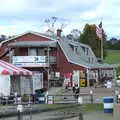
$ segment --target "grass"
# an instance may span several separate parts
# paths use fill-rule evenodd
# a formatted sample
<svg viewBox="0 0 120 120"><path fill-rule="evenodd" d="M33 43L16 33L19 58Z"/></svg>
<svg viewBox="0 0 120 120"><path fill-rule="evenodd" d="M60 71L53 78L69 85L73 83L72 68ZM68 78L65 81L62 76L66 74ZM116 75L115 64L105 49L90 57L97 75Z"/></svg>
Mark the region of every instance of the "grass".
<svg viewBox="0 0 120 120"><path fill-rule="evenodd" d="M104 62L111 64L120 64L120 50L108 50L107 53L107 55Z"/></svg>
<svg viewBox="0 0 120 120"><path fill-rule="evenodd" d="M35 107L43 109L50 108L57 108L55 107L59 108L60 107L61 108L62 107L65 109L63 110L70 109L74 109L74 110L78 108L79 107L80 107L86 111L94 111L103 110L103 104L85 104L81 105L73 104L36 104ZM6 108L4 107L8 108L6 107L11 106L13 105L4 105L6 106L1 105L0 107L2 108L2 107Z"/></svg>
<svg viewBox="0 0 120 120"><path fill-rule="evenodd" d="M87 104L84 106L84 110L87 111L102 111L103 109L103 104Z"/></svg>
<svg viewBox="0 0 120 120"><path fill-rule="evenodd" d="M107 53L107 55L104 61L106 63L112 64L116 64L119 65L119 68L115 69L117 70L117 74L120 74L120 54L120 50L108 50Z"/></svg>

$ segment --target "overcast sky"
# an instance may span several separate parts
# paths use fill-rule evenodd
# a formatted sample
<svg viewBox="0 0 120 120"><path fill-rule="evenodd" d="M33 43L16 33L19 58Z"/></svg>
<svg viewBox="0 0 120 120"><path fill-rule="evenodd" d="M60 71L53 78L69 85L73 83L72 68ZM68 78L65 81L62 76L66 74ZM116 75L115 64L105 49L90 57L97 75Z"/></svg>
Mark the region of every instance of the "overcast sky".
<svg viewBox="0 0 120 120"><path fill-rule="evenodd" d="M63 33L65 34L69 33L72 29L78 29L82 31L84 26L86 23L93 24L99 24L102 19L103 25L103 27L108 37L108 38L113 37L119 37L120 39L120 14L119 16L120 8L120 0L0 0L0 34L13 35L20 34L25 32L28 31L45 32L47 26L44 22L45 19L54 16L58 17L60 23L67 23L67 26L64 28Z"/></svg>

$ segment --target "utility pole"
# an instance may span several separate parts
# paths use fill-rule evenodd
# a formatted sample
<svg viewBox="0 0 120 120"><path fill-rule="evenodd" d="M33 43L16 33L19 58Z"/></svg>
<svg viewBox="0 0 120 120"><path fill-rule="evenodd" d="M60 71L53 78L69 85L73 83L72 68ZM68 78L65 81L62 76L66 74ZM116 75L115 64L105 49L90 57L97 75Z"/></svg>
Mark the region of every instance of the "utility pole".
<svg viewBox="0 0 120 120"><path fill-rule="evenodd" d="M49 79L50 73L49 75L50 69L50 58L49 51L50 53L50 48L48 47L47 55L48 59L47 63L48 61L48 70L47 68L48 76L48 90L49 88Z"/></svg>

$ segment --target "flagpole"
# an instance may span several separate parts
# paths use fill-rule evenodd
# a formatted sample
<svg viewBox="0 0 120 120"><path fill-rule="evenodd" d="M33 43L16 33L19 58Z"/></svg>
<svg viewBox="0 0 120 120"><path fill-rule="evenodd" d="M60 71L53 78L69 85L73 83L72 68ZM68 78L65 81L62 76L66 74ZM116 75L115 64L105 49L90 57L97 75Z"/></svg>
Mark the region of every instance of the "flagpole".
<svg viewBox="0 0 120 120"><path fill-rule="evenodd" d="M101 39L101 59L103 62L103 36Z"/></svg>

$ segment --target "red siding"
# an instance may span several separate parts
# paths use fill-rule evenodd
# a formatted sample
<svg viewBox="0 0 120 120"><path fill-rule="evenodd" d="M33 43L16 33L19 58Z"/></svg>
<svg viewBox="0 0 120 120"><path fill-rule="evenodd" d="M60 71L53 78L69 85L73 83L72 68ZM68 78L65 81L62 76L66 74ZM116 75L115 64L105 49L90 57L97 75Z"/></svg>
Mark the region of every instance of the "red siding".
<svg viewBox="0 0 120 120"><path fill-rule="evenodd" d="M28 48L16 48L14 52L14 56L28 56Z"/></svg>
<svg viewBox="0 0 120 120"><path fill-rule="evenodd" d="M40 35L36 35L29 33L27 34L26 34L22 36L18 37L15 39L13 39L2 44L2 47L0 47L0 56L4 53L5 53L8 48L8 44L11 43L15 43L13 42L20 41L18 42L23 41L52 41L52 40L45 37L39 36ZM25 54L22 52L23 53L18 53L22 51L17 49L16 49L15 55L20 55L20 54L24 55ZM25 50L23 50L25 53L26 56L27 54L27 50L23 49Z"/></svg>
<svg viewBox="0 0 120 120"><path fill-rule="evenodd" d="M50 39L37 35L36 35L29 33L30 34L26 34L17 38L16 37L16 41L52 41Z"/></svg>
<svg viewBox="0 0 120 120"><path fill-rule="evenodd" d="M61 49L59 52L59 66L57 70L60 71L62 77L64 74L64 73L71 72L73 72L73 70L83 70L87 69L81 66L77 65L76 65L72 63L68 62L68 61L63 52L62 51Z"/></svg>

